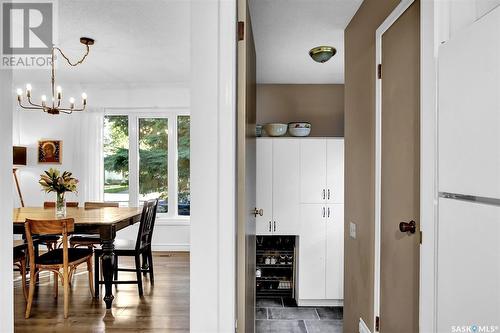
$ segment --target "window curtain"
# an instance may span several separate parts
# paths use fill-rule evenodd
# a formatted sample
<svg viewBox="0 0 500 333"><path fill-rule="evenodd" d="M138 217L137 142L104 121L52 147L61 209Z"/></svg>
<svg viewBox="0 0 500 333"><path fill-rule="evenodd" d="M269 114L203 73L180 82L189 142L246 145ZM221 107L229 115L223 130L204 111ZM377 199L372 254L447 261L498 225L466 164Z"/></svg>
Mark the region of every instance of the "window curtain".
<svg viewBox="0 0 500 333"><path fill-rule="evenodd" d="M104 178L103 155L103 137L104 109L91 109L81 114L81 121L79 125L80 137L80 171L79 197L81 201L103 201Z"/></svg>

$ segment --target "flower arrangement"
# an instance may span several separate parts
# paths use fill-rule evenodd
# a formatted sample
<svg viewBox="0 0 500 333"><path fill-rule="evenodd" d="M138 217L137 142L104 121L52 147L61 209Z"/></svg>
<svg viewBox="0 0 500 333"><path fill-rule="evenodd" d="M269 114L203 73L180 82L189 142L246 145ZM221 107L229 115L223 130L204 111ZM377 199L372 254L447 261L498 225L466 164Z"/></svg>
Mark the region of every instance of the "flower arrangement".
<svg viewBox="0 0 500 333"><path fill-rule="evenodd" d="M42 186L42 190L47 193L56 192L57 196L56 205L56 217L66 217L66 205L65 201L64 196L66 192L77 192L77 188L78 180L72 176L72 172L65 171L61 174L59 170L51 168L40 176L39 184Z"/></svg>
<svg viewBox="0 0 500 333"><path fill-rule="evenodd" d="M63 194L66 192L77 192L77 188L78 180L72 176L72 172L64 171L61 175L59 170L51 168L43 174L41 176L39 183L42 187L42 190L46 192L46 193L55 192L58 194Z"/></svg>

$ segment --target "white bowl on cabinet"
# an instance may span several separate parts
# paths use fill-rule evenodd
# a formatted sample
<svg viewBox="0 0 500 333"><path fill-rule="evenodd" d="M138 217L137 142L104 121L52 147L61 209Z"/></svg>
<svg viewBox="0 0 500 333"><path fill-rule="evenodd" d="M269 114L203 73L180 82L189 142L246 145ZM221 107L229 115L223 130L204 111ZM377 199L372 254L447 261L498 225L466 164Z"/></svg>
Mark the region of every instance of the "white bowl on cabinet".
<svg viewBox="0 0 500 333"><path fill-rule="evenodd" d="M277 137L285 135L288 127L287 124L277 123L268 123L270 124L265 124L263 127L268 136L274 137Z"/></svg>

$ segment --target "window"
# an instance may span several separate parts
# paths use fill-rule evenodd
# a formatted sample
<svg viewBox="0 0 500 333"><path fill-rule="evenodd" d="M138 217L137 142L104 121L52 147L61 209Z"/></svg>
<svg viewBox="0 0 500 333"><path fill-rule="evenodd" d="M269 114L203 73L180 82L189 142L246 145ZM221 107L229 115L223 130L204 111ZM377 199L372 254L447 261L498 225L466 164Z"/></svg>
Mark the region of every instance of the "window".
<svg viewBox="0 0 500 333"><path fill-rule="evenodd" d="M149 199L154 198L160 198L158 210L160 216L173 218L190 215L190 116L179 112L159 112L143 113L128 111L117 113L109 113L105 116L104 125L104 200L119 202L123 206L136 206Z"/></svg>

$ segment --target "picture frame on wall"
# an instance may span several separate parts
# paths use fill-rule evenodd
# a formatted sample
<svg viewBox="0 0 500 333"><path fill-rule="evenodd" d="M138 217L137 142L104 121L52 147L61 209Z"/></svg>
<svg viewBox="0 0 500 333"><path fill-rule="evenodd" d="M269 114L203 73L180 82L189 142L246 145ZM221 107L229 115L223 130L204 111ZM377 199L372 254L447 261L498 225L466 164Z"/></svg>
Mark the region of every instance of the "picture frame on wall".
<svg viewBox="0 0 500 333"><path fill-rule="evenodd" d="M62 140L38 140L38 163L43 164L62 164Z"/></svg>

